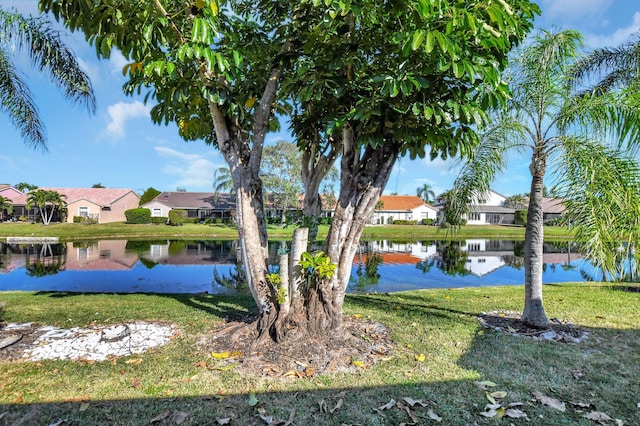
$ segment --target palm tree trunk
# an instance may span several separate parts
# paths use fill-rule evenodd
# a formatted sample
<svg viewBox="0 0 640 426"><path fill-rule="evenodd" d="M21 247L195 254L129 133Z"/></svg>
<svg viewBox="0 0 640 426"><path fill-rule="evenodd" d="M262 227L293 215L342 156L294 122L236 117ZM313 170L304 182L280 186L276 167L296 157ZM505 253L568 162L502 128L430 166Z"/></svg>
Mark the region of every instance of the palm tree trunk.
<svg viewBox="0 0 640 426"><path fill-rule="evenodd" d="M525 278L525 305L522 319L525 324L537 327L546 327L548 322L543 306L542 287L543 257L543 212L542 208L543 186L543 178L546 168L546 156L541 153L542 149L535 148L530 169L532 174L532 178L525 236L524 260Z"/></svg>

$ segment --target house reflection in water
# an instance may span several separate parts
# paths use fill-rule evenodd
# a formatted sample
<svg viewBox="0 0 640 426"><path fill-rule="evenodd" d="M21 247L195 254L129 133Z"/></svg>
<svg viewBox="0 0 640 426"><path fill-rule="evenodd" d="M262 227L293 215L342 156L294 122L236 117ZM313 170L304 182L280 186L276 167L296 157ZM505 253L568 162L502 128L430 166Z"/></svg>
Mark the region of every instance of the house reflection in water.
<svg viewBox="0 0 640 426"><path fill-rule="evenodd" d="M446 250L447 264L457 263L455 259L451 259L452 254L459 256L458 262L464 262L464 269L469 273L478 277L483 277L507 266L517 269L523 268L524 241L475 239L456 241L433 241L411 242L375 241L362 242L353 263L366 262L368 253L376 252L381 255L383 264L416 264L430 261L442 260ZM564 242L560 243L544 243L543 263L547 265L568 265L583 258L573 243ZM456 245L456 250L450 250L450 244Z"/></svg>

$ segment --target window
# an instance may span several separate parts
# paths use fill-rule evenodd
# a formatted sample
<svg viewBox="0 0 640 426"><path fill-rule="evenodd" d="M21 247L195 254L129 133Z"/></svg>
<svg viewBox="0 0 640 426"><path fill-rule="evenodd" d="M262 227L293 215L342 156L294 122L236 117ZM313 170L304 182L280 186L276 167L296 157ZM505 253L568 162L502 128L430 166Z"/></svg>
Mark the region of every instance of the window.
<svg viewBox="0 0 640 426"><path fill-rule="evenodd" d="M475 213L470 213L470 217L469 220L475 221L479 221L480 219L480 213L474 212Z"/></svg>
<svg viewBox="0 0 640 426"><path fill-rule="evenodd" d="M79 207L78 210L78 216L85 217L85 218L89 216L89 207L83 206L85 207Z"/></svg>
<svg viewBox="0 0 640 426"><path fill-rule="evenodd" d="M163 216L162 215L162 213L161 208L153 208L152 212L152 216L157 217Z"/></svg>

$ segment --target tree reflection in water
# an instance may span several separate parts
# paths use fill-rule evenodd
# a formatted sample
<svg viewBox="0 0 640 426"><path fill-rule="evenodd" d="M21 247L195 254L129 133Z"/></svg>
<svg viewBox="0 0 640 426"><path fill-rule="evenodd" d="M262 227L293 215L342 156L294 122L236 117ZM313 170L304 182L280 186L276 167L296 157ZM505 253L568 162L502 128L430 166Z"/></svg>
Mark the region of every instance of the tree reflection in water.
<svg viewBox="0 0 640 426"><path fill-rule="evenodd" d="M32 258L31 254L27 254L25 261L25 266L26 274L31 277L42 277L50 275L54 275L63 270L66 263L66 251L61 244L54 244L53 249L50 243L45 243L41 245L40 250L35 250L35 259Z"/></svg>

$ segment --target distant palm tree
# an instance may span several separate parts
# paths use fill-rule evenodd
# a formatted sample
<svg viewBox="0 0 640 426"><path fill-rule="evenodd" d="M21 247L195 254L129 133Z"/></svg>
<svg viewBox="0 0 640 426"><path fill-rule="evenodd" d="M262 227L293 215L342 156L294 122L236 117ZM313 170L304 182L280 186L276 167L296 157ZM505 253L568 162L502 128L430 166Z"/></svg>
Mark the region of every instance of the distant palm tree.
<svg viewBox="0 0 640 426"><path fill-rule="evenodd" d="M425 203L432 204L435 200L436 196L432 188L428 183L424 183L421 187L417 188L417 196L421 198Z"/></svg>
<svg viewBox="0 0 640 426"><path fill-rule="evenodd" d="M64 94L71 101L84 104L91 113L95 112L96 102L89 78L80 68L73 54L62 42L57 31L53 30L51 22L44 17L25 17L14 11L6 11L0 7L0 110L8 113L12 122L21 132L23 138L27 144L46 149L46 139L44 135L44 126L39 117L37 107L33 100L32 94L22 76L16 68L12 56L12 50L19 52L26 51L34 67L41 73L46 75Z"/></svg>
<svg viewBox="0 0 640 426"><path fill-rule="evenodd" d="M41 216L44 225L49 225L55 213L56 209L60 210L67 206L63 198L64 196L55 191L45 190L40 189L38 190L32 191L28 194L26 207L30 210L33 205L37 206Z"/></svg>
<svg viewBox="0 0 640 426"><path fill-rule="evenodd" d="M10 199L2 196L0 196L0 220L4 219L4 214L5 210L10 216L13 212L13 205Z"/></svg>
<svg viewBox="0 0 640 426"><path fill-rule="evenodd" d="M233 182L230 170L228 167L220 167L215 170L213 177L213 182L214 192L218 193L221 192L226 192L230 193L234 192Z"/></svg>
<svg viewBox="0 0 640 426"><path fill-rule="evenodd" d="M39 187L36 185L34 185L23 182L22 182L15 185L14 186L16 189L24 193L30 191L37 189Z"/></svg>

